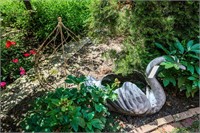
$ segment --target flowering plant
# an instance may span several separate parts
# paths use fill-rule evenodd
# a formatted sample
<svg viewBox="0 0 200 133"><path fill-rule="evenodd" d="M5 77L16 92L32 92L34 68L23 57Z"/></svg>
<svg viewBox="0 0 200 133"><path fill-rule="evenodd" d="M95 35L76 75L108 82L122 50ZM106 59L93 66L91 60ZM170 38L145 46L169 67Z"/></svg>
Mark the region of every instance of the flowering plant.
<svg viewBox="0 0 200 133"><path fill-rule="evenodd" d="M33 63L32 58L35 53L36 55L36 51L32 49L27 52L22 46L19 45L18 46L16 42L12 41L6 41L6 44L2 46L1 47L1 74L0 76L1 80L0 85L1 88L5 88L7 84L12 83L13 81L21 76L25 75L27 70L28 71L31 67L32 69Z"/></svg>

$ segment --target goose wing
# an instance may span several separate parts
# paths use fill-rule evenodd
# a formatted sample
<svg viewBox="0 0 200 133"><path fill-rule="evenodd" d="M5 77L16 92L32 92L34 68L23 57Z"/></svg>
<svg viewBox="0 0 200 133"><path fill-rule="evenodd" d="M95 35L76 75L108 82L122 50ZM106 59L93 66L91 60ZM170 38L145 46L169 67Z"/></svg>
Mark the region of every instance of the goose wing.
<svg viewBox="0 0 200 133"><path fill-rule="evenodd" d="M145 94L134 84L130 82L125 82L121 88L119 88L116 90L115 91L118 95L118 99L114 101L108 101L108 107L109 107L111 111L113 111L130 115L138 115L143 114L148 111L151 107L150 103Z"/></svg>

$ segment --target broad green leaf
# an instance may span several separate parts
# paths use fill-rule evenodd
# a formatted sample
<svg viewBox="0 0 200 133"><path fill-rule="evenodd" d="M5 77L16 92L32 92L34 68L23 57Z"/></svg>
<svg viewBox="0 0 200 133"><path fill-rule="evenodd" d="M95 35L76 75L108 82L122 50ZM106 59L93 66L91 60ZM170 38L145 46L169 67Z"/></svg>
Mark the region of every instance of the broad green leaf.
<svg viewBox="0 0 200 133"><path fill-rule="evenodd" d="M176 86L176 82L175 78L171 76L172 77L167 77L163 79L164 88L165 87L168 85L169 85L170 81L173 85L174 86Z"/></svg>
<svg viewBox="0 0 200 133"><path fill-rule="evenodd" d="M100 117L100 120L104 123L106 123L106 118L104 117Z"/></svg>
<svg viewBox="0 0 200 133"><path fill-rule="evenodd" d="M197 91L198 93L198 88L193 88L192 92L191 93L192 97L194 97L194 95Z"/></svg>
<svg viewBox="0 0 200 133"><path fill-rule="evenodd" d="M186 96L187 98L191 96L192 89L191 85L187 84L189 85L186 85Z"/></svg>
<svg viewBox="0 0 200 133"><path fill-rule="evenodd" d="M191 46L192 46L194 42L195 41L191 40L187 43L187 50L190 51L191 50Z"/></svg>
<svg viewBox="0 0 200 133"><path fill-rule="evenodd" d="M184 48L180 42L178 41L175 43L176 49L177 47L181 54L185 53L184 52Z"/></svg>
<svg viewBox="0 0 200 133"><path fill-rule="evenodd" d="M79 127L80 125L83 129L85 126L85 120L83 118L79 117L79 123L78 121Z"/></svg>
<svg viewBox="0 0 200 133"><path fill-rule="evenodd" d="M170 52L164 47L160 44L159 43L155 43L156 46L161 49L166 53L169 54Z"/></svg>
<svg viewBox="0 0 200 133"><path fill-rule="evenodd" d="M197 72L200 76L200 67L199 66L195 66L196 73Z"/></svg>
<svg viewBox="0 0 200 133"><path fill-rule="evenodd" d="M173 58L170 56L165 55L164 57L166 60L166 61L170 62L174 62L175 61L174 58Z"/></svg>
<svg viewBox="0 0 200 133"><path fill-rule="evenodd" d="M69 120L68 116L64 115L66 116L63 116L64 122L67 123L69 122Z"/></svg>
<svg viewBox="0 0 200 133"><path fill-rule="evenodd" d="M67 83L72 83L77 84L77 78L74 76L70 75L66 77L68 78L64 81Z"/></svg>
<svg viewBox="0 0 200 133"><path fill-rule="evenodd" d="M193 65L192 65L188 63L187 66L187 70L188 70L192 73L190 74L194 74L194 69Z"/></svg>
<svg viewBox="0 0 200 133"><path fill-rule="evenodd" d="M69 79L66 79L65 82L68 83L74 83L74 81Z"/></svg>
<svg viewBox="0 0 200 133"><path fill-rule="evenodd" d="M196 55L190 54L187 55L187 56L200 60L200 57Z"/></svg>
<svg viewBox="0 0 200 133"><path fill-rule="evenodd" d="M190 92L186 91L186 97L189 98L190 96Z"/></svg>
<svg viewBox="0 0 200 133"><path fill-rule="evenodd" d="M172 77L171 76L170 81L173 85L174 86L176 86L176 81L174 77Z"/></svg>
<svg viewBox="0 0 200 133"><path fill-rule="evenodd" d="M176 54L177 50L174 50L170 52L170 55L172 55Z"/></svg>
<svg viewBox="0 0 200 133"><path fill-rule="evenodd" d="M79 119L78 117L74 117L70 123L71 126L74 130L76 133L78 131Z"/></svg>
<svg viewBox="0 0 200 133"><path fill-rule="evenodd" d="M196 88L199 88L200 86L200 81L198 80L197 80L193 81L193 82Z"/></svg>
<svg viewBox="0 0 200 133"><path fill-rule="evenodd" d="M95 104L95 109L97 112L101 112L103 109L103 105L101 104L97 105L99 104Z"/></svg>
<svg viewBox="0 0 200 133"><path fill-rule="evenodd" d="M180 87L184 85L186 80L187 80L186 77L182 77L178 78L178 88L182 88Z"/></svg>
<svg viewBox="0 0 200 133"><path fill-rule="evenodd" d="M165 87L168 85L170 84L168 83L170 83L168 79L164 78L166 79L163 79L164 88Z"/></svg>
<svg viewBox="0 0 200 133"><path fill-rule="evenodd" d="M180 68L178 64L174 64L174 68L177 70L179 70L179 68Z"/></svg>
<svg viewBox="0 0 200 133"><path fill-rule="evenodd" d="M191 51L196 53L199 54L200 54L200 50L191 50Z"/></svg>
<svg viewBox="0 0 200 133"><path fill-rule="evenodd" d="M92 126L101 130L104 129L104 125L105 126L102 122L101 120L97 119L93 119L91 122Z"/></svg>
<svg viewBox="0 0 200 133"><path fill-rule="evenodd" d="M93 123L89 122L87 124L88 129L91 130L92 130L92 124Z"/></svg>
<svg viewBox="0 0 200 133"><path fill-rule="evenodd" d="M196 80L196 78L192 76L188 77L189 80Z"/></svg>
<svg viewBox="0 0 200 133"><path fill-rule="evenodd" d="M51 102L55 105L59 105L59 102L61 102L57 99L51 99Z"/></svg>
<svg viewBox="0 0 200 133"><path fill-rule="evenodd" d="M200 50L200 44L196 44L192 46L191 49L192 50Z"/></svg>
<svg viewBox="0 0 200 133"><path fill-rule="evenodd" d="M174 67L174 63L168 62L164 62L160 64L165 66L163 67L166 69L168 69Z"/></svg>
<svg viewBox="0 0 200 133"><path fill-rule="evenodd" d="M89 112L91 113L86 114L86 119L89 121L93 119L94 117L94 112Z"/></svg>
<svg viewBox="0 0 200 133"><path fill-rule="evenodd" d="M86 79L86 77L84 76L80 76L82 77L77 78L77 81L80 83L85 81Z"/></svg>

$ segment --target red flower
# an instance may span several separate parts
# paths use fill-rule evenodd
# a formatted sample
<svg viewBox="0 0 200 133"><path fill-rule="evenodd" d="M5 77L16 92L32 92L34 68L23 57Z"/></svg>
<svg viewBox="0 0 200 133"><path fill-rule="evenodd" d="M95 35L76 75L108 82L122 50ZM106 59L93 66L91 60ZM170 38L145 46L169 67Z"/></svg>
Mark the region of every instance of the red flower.
<svg viewBox="0 0 200 133"><path fill-rule="evenodd" d="M5 87L6 86L6 82L0 82L0 87Z"/></svg>
<svg viewBox="0 0 200 133"><path fill-rule="evenodd" d="M16 45L16 42L8 41L6 43L6 48L10 48L12 45Z"/></svg>
<svg viewBox="0 0 200 133"><path fill-rule="evenodd" d="M23 53L24 57L29 57L31 55L28 53L24 53L24 55Z"/></svg>
<svg viewBox="0 0 200 133"><path fill-rule="evenodd" d="M22 67L18 68L20 69L20 74L21 76L26 74L26 72L24 68Z"/></svg>
<svg viewBox="0 0 200 133"><path fill-rule="evenodd" d="M19 60L16 58L17 59L13 59L12 62L14 63L18 63Z"/></svg>
<svg viewBox="0 0 200 133"><path fill-rule="evenodd" d="M29 53L33 55L37 53L36 52L35 50L30 50Z"/></svg>

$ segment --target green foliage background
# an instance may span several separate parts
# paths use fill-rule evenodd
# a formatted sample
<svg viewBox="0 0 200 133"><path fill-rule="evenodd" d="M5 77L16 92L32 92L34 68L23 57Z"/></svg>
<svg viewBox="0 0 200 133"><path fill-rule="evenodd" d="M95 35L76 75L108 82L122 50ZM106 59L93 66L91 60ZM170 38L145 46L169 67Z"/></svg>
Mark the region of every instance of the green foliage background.
<svg viewBox="0 0 200 133"><path fill-rule="evenodd" d="M57 24L57 17L61 16L64 24L64 25L77 34L83 34L85 22L88 17L89 13L87 9L89 8L87 6L90 2L90 0L82 0L84 1L76 0L32 0L31 2L33 7L36 11L33 16L33 21L34 21L33 25L35 29L34 32L35 32L37 37L41 38L45 38L48 34L50 34L53 29Z"/></svg>
<svg viewBox="0 0 200 133"><path fill-rule="evenodd" d="M24 31L21 32L26 32L28 31L32 33L38 39L42 41L43 40L50 34L53 29L57 24L57 17L61 16L66 27L67 27L77 34L79 34L83 35L84 31L84 26L89 14L88 6L91 0L85 0L81 1L77 0L30 0L33 10L34 11L30 11L26 10L25 6L22 0L5 0L0 2L0 10L1 18L3 19L1 23L2 27L9 27L16 28Z"/></svg>
<svg viewBox="0 0 200 133"><path fill-rule="evenodd" d="M93 14L93 16L98 16L103 20L102 16L108 20L100 22L98 17L92 17L94 21L90 21L90 25L92 25L96 22L101 23L104 27L108 26L108 29L112 29L114 35L123 36L126 38L124 42L124 51L117 56L116 67L116 72L122 72L125 74L129 73L135 69L144 69L148 62L153 58L164 53L162 52L155 52L154 49L156 49L155 42L159 42L165 46L172 45L175 40L184 40L188 41L197 37L199 33L199 3L196 1L138 1L134 1L131 9L125 5L122 9L114 8L110 9L118 2L116 1L108 2L104 8L105 10L110 8L109 12L104 12L104 15L96 11L98 9L94 6L91 6ZM106 33L97 35L93 34L88 34L98 39L102 39L102 35L106 38L110 33L111 30L106 31L105 29L104 32ZM102 26L96 26L94 31L91 27L89 33L95 33L95 31L102 31ZM108 17L112 13L115 17L114 21ZM110 25L110 21L114 22L115 24ZM95 4L101 5L101 2Z"/></svg>

